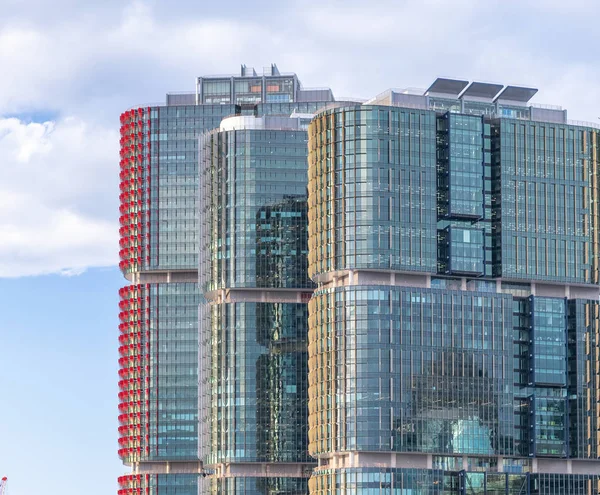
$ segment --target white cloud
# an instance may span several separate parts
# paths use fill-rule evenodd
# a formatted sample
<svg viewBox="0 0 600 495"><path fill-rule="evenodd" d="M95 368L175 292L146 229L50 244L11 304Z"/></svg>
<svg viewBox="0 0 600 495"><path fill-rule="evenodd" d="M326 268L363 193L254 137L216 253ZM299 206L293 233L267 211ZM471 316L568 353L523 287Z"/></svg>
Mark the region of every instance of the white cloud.
<svg viewBox="0 0 600 495"><path fill-rule="evenodd" d="M354 0L310 3L297 9L298 32L303 33L302 44L293 47L300 75L309 74L312 80L325 77L336 93L357 96L372 96L390 87L427 87L437 77L451 77L508 84L526 84L540 89L534 101L562 106L568 109L570 118L596 122L596 108L600 107L600 92L591 90L600 78L600 67L592 62L585 47L594 45L600 38L594 28L579 29L583 25L588 25L596 3L591 0L575 0L573 9L567 8L562 0L551 1L542 10L534 0L519 2L460 0L451 2L440 0L405 1L381 0L367 4Z"/></svg>
<svg viewBox="0 0 600 495"><path fill-rule="evenodd" d="M226 12L221 5L183 0L176 5L156 0L107 0L94 5L74 0L56 0L51 6L43 0L33 0L29 3L10 1L0 21L0 149L0 276L53 272L73 274L86 267L113 264L117 262L118 114L128 107L162 100L168 90L194 90L194 76L236 72L241 62L258 67L276 62L282 71L296 71L306 86L331 86L336 95L370 97L390 87L426 87L438 76L514 84L527 84L541 89L535 101L566 106L572 119L597 121L600 93L594 89L600 76L600 68L591 62L598 35L593 26L595 0L574 0L567 5L561 0L549 0L542 10L535 0L517 2L466 0L377 0L366 4L360 0L287 2L233 0ZM2 118L5 114L57 112L57 121L41 124Z"/></svg>
<svg viewBox="0 0 600 495"><path fill-rule="evenodd" d="M193 89L195 75L222 67L235 68L240 64L240 53L253 54L259 46L272 46L279 41L273 31L243 20L193 18L184 16L174 19L159 19L147 2L133 1L114 8L113 17L99 20L81 13L44 26L25 21L0 26L0 67L6 67L8 76L0 78L0 114L21 112L41 108L89 115L94 112L94 119L117 122L119 112L127 107L150 101L162 100L164 93L171 89L168 82L186 74L186 88ZM105 99L113 99L113 105L107 109L104 105Z"/></svg>
<svg viewBox="0 0 600 495"><path fill-rule="evenodd" d="M90 266L114 265L117 261L118 244L116 214L118 135L116 131L92 127L73 117L52 123L25 123L17 119L0 119L0 245L0 278L51 273L75 274Z"/></svg>
<svg viewBox="0 0 600 495"><path fill-rule="evenodd" d="M232 63L238 46L245 46L249 51L252 40L265 39L252 25L226 20L211 21L187 19L158 20L145 2L126 3L114 22L99 22L84 15L44 26L26 22L0 25L0 66L8 67L8 77L0 78L0 278L51 273L74 275L91 266L115 265L118 260L117 215L118 199L118 114L126 108L146 100L147 86L153 84L160 86L163 94L168 87L166 74L193 69L195 59L203 68L230 54ZM2 113L45 110L56 110L60 116L56 122L28 123L17 118L1 118Z"/></svg>
<svg viewBox="0 0 600 495"><path fill-rule="evenodd" d="M437 75L506 83L525 83L540 88L539 101L563 105L572 110L571 115L582 120L596 120L591 109L596 101L582 105L574 94L566 94L563 101L550 101L556 94L546 89L559 84L566 74L581 74L580 64L593 65L584 47L595 46L598 37L587 14L594 4L591 0L574 0L566 13L563 1L551 0L543 10L532 0L517 2L462 0L451 2L440 0L377 0L366 5L358 0L291 3L256 2L252 8L234 1L228 14L218 7L183 1L171 9L161 2L146 0L107 3L100 11L86 11L69 0L58 0L72 15L58 17L55 22L43 24L39 21L0 22L0 66L8 68L8 77L0 78L0 113L39 109L53 109L114 125L123 108L163 100L164 93L171 90L193 90L195 75L235 72L241 62L260 65L278 62L282 70L295 70L307 85L332 86L336 94L370 97L390 87L426 87ZM599 69L588 69L574 89L576 94L587 93L597 79Z"/></svg>

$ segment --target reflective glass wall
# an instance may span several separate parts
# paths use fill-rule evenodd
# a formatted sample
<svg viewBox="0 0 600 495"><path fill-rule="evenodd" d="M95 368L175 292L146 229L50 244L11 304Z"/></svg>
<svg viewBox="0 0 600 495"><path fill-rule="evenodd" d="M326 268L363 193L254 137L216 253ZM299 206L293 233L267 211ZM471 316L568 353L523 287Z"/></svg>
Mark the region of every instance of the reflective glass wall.
<svg viewBox="0 0 600 495"><path fill-rule="evenodd" d="M245 495L249 494L264 495L305 495L308 491L308 478L275 477L263 478L240 477L224 478L219 479L217 478L210 477L201 479L198 495Z"/></svg>
<svg viewBox="0 0 600 495"><path fill-rule="evenodd" d="M197 460L197 413L195 409L197 402L197 338L194 334L197 324L197 309L199 298L194 284L175 283L171 284L139 284L121 290L120 334L119 407L120 456L128 462L140 462L170 460Z"/></svg>
<svg viewBox="0 0 600 495"><path fill-rule="evenodd" d="M311 277L328 272L345 269L367 268L435 273L437 269L436 223L437 219L436 192L436 112L383 107L347 107L322 112L311 123L309 135L309 272Z"/></svg>
<svg viewBox="0 0 600 495"><path fill-rule="evenodd" d="M306 132L298 129L289 131L265 130L249 130L214 132L203 137L201 184L200 194L202 199L200 226L202 237L200 253L200 278L203 290L209 292L225 288L312 288L313 284L306 271L308 250L306 235L308 223L306 197Z"/></svg>
<svg viewBox="0 0 600 495"><path fill-rule="evenodd" d="M463 494L598 493L598 472L584 459L598 459L598 411L597 401L598 259L597 131L587 128L485 117L471 106L469 115L375 106L336 108L318 114L309 127L309 273L319 285L309 305L309 451L321 461L309 484L312 493L450 493ZM566 474L570 462L585 474Z"/></svg>
<svg viewBox="0 0 600 495"><path fill-rule="evenodd" d="M494 275L506 278L561 283L598 284L598 145L598 131L564 125L503 119L492 122L494 209L495 226Z"/></svg>
<svg viewBox="0 0 600 495"><path fill-rule="evenodd" d="M119 455L126 464L150 462L198 460L198 327L197 310L200 294L197 282L199 233L198 216L198 136L204 132L217 128L224 117L232 115L259 115L272 114L288 116L294 111L303 114L311 113L327 104L329 100L294 102L296 76L281 76L264 88L265 98L257 105L237 104L230 99L233 80L206 82L206 100L198 105L190 104L143 107L126 111L121 115L120 206L120 267L131 284L121 290L120 314L119 427ZM306 199L278 196L278 200L264 204L264 210L256 213L255 221L263 226L249 251L259 250L255 270L264 285L277 285L292 277L300 277L307 262L289 263L293 252L307 250L305 239L298 244L286 233L290 230L306 228ZM196 492L195 479L189 490ZM269 230L280 232L271 237ZM305 184L299 193L305 195ZM183 96L179 101L189 103Z"/></svg>
<svg viewBox="0 0 600 495"><path fill-rule="evenodd" d="M306 192L306 156L307 136L298 119L284 119L289 129L256 128L266 125L266 121L251 121L248 129L216 130L203 136L200 155L201 217L200 281L205 300L201 306L200 411L200 455L208 476L201 483L201 493L305 493L312 460L308 454L308 357L307 353L308 309L306 302L314 286L307 273L308 231ZM248 465L261 467L250 475ZM277 473L277 477L265 477L266 472Z"/></svg>
<svg viewBox="0 0 600 495"><path fill-rule="evenodd" d="M310 450L314 455L335 451L382 451L495 455L512 455L519 440L515 435L513 414L512 325L512 301L510 296L475 292L401 288L385 286L350 286L317 291L310 303L309 366Z"/></svg>
<svg viewBox="0 0 600 495"><path fill-rule="evenodd" d="M202 323L204 355L202 359L202 376L203 394L201 398L200 420L202 429L201 446L202 460L206 466L227 462L308 462L306 427L308 414L307 401L307 305L282 303L229 303L207 305Z"/></svg>

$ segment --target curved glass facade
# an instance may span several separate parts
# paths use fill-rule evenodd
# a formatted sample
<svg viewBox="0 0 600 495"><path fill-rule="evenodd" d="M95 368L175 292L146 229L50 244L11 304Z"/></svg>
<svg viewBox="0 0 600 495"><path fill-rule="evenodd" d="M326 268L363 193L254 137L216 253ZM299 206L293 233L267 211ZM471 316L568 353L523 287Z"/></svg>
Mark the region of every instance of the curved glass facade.
<svg viewBox="0 0 600 495"><path fill-rule="evenodd" d="M312 462L307 450L308 396L308 355L307 351L308 309L306 302L314 286L307 273L308 233L306 186L306 132L300 128L298 119L240 119L224 120L220 129L202 136L200 153L201 217L200 283L206 299L200 308L201 328L200 391L200 457L210 476L204 480L201 493L306 493L308 472L304 465ZM275 478L260 477L269 471Z"/></svg>
<svg viewBox="0 0 600 495"><path fill-rule="evenodd" d="M121 290L120 316L121 322L119 388L120 456L126 462L154 461L166 459L177 460L197 460L197 340L190 331L197 328L197 309L199 301L193 290L194 284L144 284L127 287Z"/></svg>
<svg viewBox="0 0 600 495"><path fill-rule="evenodd" d="M218 128L222 120L228 116L249 113L238 105L184 105L147 107L124 112L121 117L121 171L120 175L121 267L125 274L147 270L197 270L199 233L198 210L198 153L198 138L202 133ZM297 102L293 103L264 103L252 108L249 114L266 115L289 115L293 112L312 113L328 102ZM262 153L269 131L265 134L255 133L257 143L253 151L255 157L248 160L264 160L260 171L268 173L269 163ZM302 148L283 150L282 153L289 153L286 159L306 161L306 144ZM284 187L276 195L295 195ZM306 196L306 178L300 194ZM287 146L293 141L285 138ZM271 192L277 190L274 182Z"/></svg>
<svg viewBox="0 0 600 495"><path fill-rule="evenodd" d="M306 425L308 416L307 399L307 305L280 303L208 304L204 309L203 327L202 390L200 420L202 426L201 457L206 466L226 462L308 462Z"/></svg>
<svg viewBox="0 0 600 495"><path fill-rule="evenodd" d="M432 111L412 110L389 107L362 106L338 108L322 112L313 120L309 128L309 274L314 279L317 275L340 270L365 268L432 273L437 272L436 145L436 114Z"/></svg>
<svg viewBox="0 0 600 495"><path fill-rule="evenodd" d="M309 364L310 452L314 455L335 451L382 451L495 455L514 454L515 445L513 409L512 330L512 297L502 294L377 286L347 286L317 291L310 303Z"/></svg>
<svg viewBox="0 0 600 495"><path fill-rule="evenodd" d="M362 106L327 110L314 119L309 131L310 276L339 270L364 268L433 273L438 272L437 231L448 227L473 229L473 222L479 220L487 239L470 258L495 268L457 268L441 271L563 283L598 283L598 212L594 205L597 200L598 130L557 124L500 119L484 122L481 116L448 114L436 117L436 112L377 106Z"/></svg>
<svg viewBox="0 0 600 495"><path fill-rule="evenodd" d="M595 495L599 494L600 476L596 475L511 473L455 471L445 471L437 469L413 469L344 468L337 470L321 470L309 481L310 493L315 495L365 493L395 495L448 495L452 494L461 495Z"/></svg>
<svg viewBox="0 0 600 495"><path fill-rule="evenodd" d="M177 283L196 279L198 234L197 217L197 137L201 132L218 126L223 117L237 111L234 105L210 106L183 105L139 108L121 114L120 269L129 280L161 283L133 284L123 289L121 308L119 423L119 456L127 463L167 461L198 461L198 438L198 331L197 310L200 294L196 283ZM176 274L167 276L165 270L188 271L182 278ZM195 493L195 480L189 491Z"/></svg>
<svg viewBox="0 0 600 495"><path fill-rule="evenodd" d="M201 479L198 495L245 495L249 494L264 495L305 495L308 491L308 478L278 477L246 477L224 478L215 478L210 477Z"/></svg>
<svg viewBox="0 0 600 495"><path fill-rule="evenodd" d="M119 486L118 495L132 495L136 494L159 495L198 495L198 474L173 474L142 474L121 476L118 479Z"/></svg>
<svg viewBox="0 0 600 495"><path fill-rule="evenodd" d="M296 75L266 78L260 101L241 99L216 98L214 91L228 87L240 92L249 80L243 73L240 79L226 78L226 84L206 77L206 98L188 94L167 95L167 105L130 109L121 115L120 204L120 269L132 284L122 290L120 334L119 409L119 456L127 463L141 469L164 472L164 462L195 461L198 471L198 330L197 307L201 292L197 283L200 219L199 210L199 135L218 127L225 117L233 115L265 116L313 113L333 99L331 91L303 92ZM255 234L242 235L247 250L229 253L240 260L237 273L257 279L247 287L309 287L311 283L306 274L307 239L297 233L306 230L306 178L299 187L295 179L287 181L285 159L275 166L264 153L264 146L270 146L267 134L256 134L252 157L248 156L247 170L259 159L257 177L248 177L246 192L249 199L254 180L272 179L271 190L265 190L265 182L254 191L257 199L253 220L246 222L247 204L242 193L229 199L239 202L231 232L223 235L223 242L237 238L231 233L242 224L259 224ZM280 154L287 155L292 171L301 161L305 177L306 133L299 139L286 138ZM191 476L187 489L182 485L188 478L173 473L173 487L166 481L156 486L157 493L196 493L196 476ZM230 164L239 160L242 174L243 148L240 144L240 155L235 156ZM251 257L253 267L247 271L243 261ZM302 286L292 280L305 280Z"/></svg>
<svg viewBox="0 0 600 495"><path fill-rule="evenodd" d="M600 319L598 298L599 224L597 130L563 124L493 118L465 100L458 103L471 114L368 105L330 109L319 114L309 125L309 274L319 285L309 304L309 452L321 460L310 481L310 493L485 494L539 494L570 493L598 495L598 468L583 460L599 458L599 421L596 343ZM580 474L565 474L573 465Z"/></svg>
<svg viewBox="0 0 600 495"><path fill-rule="evenodd" d="M228 288L311 288L313 284L308 277L306 269L307 264L306 147L307 134L302 130L255 130L215 131L203 136L202 143L201 194L204 199L200 212L202 239L200 266L201 285L205 292Z"/></svg>
<svg viewBox="0 0 600 495"><path fill-rule="evenodd" d="M366 493L396 495L412 494L419 495L441 495L449 493L459 493L459 482L457 473L445 473L441 470L409 469L379 469L375 468L345 469L319 471L309 482L311 494L318 495L335 494Z"/></svg>

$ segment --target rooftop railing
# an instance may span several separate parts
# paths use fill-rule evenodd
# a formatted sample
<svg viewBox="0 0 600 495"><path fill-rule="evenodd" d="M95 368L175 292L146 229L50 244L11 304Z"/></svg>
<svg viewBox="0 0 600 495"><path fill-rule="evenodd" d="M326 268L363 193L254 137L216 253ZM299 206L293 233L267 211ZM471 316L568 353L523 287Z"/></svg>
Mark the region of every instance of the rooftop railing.
<svg viewBox="0 0 600 495"><path fill-rule="evenodd" d="M558 105L554 105L539 103L530 103L529 106L536 108L551 110L562 111L563 109L562 107Z"/></svg>
<svg viewBox="0 0 600 495"><path fill-rule="evenodd" d="M355 103L362 104L366 102L368 100L365 98L361 98L345 96L338 96L340 97L336 97L336 102L340 102L345 103L349 102L350 103Z"/></svg>
<svg viewBox="0 0 600 495"><path fill-rule="evenodd" d="M297 75L295 73L285 72L280 72L277 74L273 75L269 72L265 73L261 73L257 72L256 75L250 74L246 75L234 74L217 74L198 76L198 79L207 79L234 78L259 78L263 76L276 78L277 77L293 77Z"/></svg>
<svg viewBox="0 0 600 495"><path fill-rule="evenodd" d="M600 123L583 121L573 120L568 119L566 124L571 125L585 127L589 127L597 129L600 129Z"/></svg>
<svg viewBox="0 0 600 495"><path fill-rule="evenodd" d="M299 88L303 91L331 91L331 88L327 87L301 87L303 88Z"/></svg>
<svg viewBox="0 0 600 495"><path fill-rule="evenodd" d="M391 91L396 92L394 93L413 95L418 96L422 96L425 94L426 90L422 88L409 87L407 88L392 88Z"/></svg>

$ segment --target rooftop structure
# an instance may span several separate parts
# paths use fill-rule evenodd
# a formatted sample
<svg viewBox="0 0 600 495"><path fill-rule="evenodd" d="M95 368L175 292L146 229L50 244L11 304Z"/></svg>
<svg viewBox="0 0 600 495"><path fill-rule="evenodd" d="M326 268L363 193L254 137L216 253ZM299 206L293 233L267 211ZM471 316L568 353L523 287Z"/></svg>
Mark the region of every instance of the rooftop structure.
<svg viewBox="0 0 600 495"><path fill-rule="evenodd" d="M419 109L429 109L441 112L446 111L476 115L485 115L491 117L501 117L542 122L581 125L600 129L599 123L574 122L567 119L567 111L559 106L530 103L530 101L539 91L535 88L482 82L443 78L438 78L431 84L427 90L409 89L389 89L366 101L366 104L377 104Z"/></svg>

